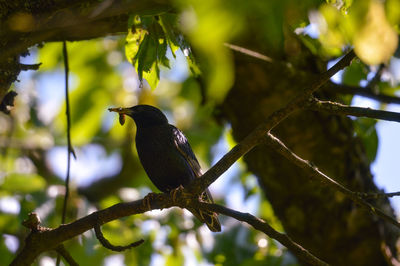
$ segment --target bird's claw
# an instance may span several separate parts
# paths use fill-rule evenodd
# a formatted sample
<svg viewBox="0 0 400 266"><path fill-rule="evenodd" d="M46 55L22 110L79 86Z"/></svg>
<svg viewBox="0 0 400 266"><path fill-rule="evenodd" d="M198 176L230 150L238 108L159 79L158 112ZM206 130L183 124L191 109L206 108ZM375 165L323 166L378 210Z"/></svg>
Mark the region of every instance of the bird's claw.
<svg viewBox="0 0 400 266"><path fill-rule="evenodd" d="M148 194L143 198L143 207L147 210L151 210L151 206L150 201L154 199L157 194L152 192Z"/></svg>
<svg viewBox="0 0 400 266"><path fill-rule="evenodd" d="M183 186L181 184L180 186L170 191L170 195L174 204L176 204L181 207L184 207L190 204L192 197L193 199L192 194L188 193L185 191ZM180 199L178 202L178 198ZM185 205L182 205L183 204Z"/></svg>
<svg viewBox="0 0 400 266"><path fill-rule="evenodd" d="M170 195L174 204L178 203L177 202L177 198L181 196L182 194L183 196L183 192L184 188L181 184L180 186L170 191Z"/></svg>

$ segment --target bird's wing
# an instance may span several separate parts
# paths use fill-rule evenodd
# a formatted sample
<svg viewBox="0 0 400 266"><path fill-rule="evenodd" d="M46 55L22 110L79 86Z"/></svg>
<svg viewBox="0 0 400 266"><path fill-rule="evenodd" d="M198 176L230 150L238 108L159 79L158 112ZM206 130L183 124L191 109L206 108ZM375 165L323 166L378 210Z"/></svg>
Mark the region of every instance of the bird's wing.
<svg viewBox="0 0 400 266"><path fill-rule="evenodd" d="M189 164L194 173L196 177L200 177L202 174L201 168L199 163L187 139L183 133L178 129L176 127L172 126L173 128L173 132L175 137L174 139L176 148ZM202 200L206 202L213 202L213 198L212 198L211 194L207 188L203 194L201 196Z"/></svg>
<svg viewBox="0 0 400 266"><path fill-rule="evenodd" d="M199 163L195 155L192 150L190 145L187 139L181 131L175 127L171 125L173 132L175 145L177 149L180 153L183 156L190 166L196 177L201 177L202 173ZM211 231L216 232L221 232L221 227L220 223L218 219L218 214L213 212L194 209L189 209L199 220L205 223ZM200 196L203 201L212 203L213 201L211 194L208 187Z"/></svg>
<svg viewBox="0 0 400 266"><path fill-rule="evenodd" d="M176 127L172 126L174 137L175 146L180 153L186 160L190 166L194 173L196 177L198 177L202 175L201 169L198 161L194 154L190 145L187 139L183 133L178 129Z"/></svg>

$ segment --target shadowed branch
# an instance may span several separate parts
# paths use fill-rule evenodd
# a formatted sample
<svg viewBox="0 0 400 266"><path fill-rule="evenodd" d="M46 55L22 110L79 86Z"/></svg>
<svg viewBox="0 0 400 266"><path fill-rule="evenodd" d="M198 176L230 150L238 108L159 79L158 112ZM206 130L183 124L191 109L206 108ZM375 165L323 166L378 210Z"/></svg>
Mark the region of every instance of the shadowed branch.
<svg viewBox="0 0 400 266"><path fill-rule="evenodd" d="M310 162L301 158L289 149L277 138L270 133L268 133L265 139L266 143L276 150L280 154L292 162L303 170L313 178L321 181L321 184L328 186L336 190L341 192L354 202L365 208L374 214L380 217L386 221L394 225L400 229L400 223L394 218L386 214L382 211L376 208L369 203L362 199L357 192L353 192L322 172L314 165Z"/></svg>
<svg viewBox="0 0 400 266"><path fill-rule="evenodd" d="M268 223L263 220L248 213L243 213L226 207L221 205L201 202L198 202L199 207L231 217L243 222L247 223L257 230L262 232L271 238L276 240L286 247L294 254L300 259L304 262L309 265L329 265L311 254L311 253L295 242L287 235L279 232L272 228Z"/></svg>
<svg viewBox="0 0 400 266"><path fill-rule="evenodd" d="M106 239L102 233L101 228L102 227L98 224L97 223L94 227L95 234L97 238L104 247L113 251L120 252L124 251L131 248L136 247L144 243L144 240L142 239L125 246L117 246L112 244Z"/></svg>
<svg viewBox="0 0 400 266"><path fill-rule="evenodd" d="M357 195L362 198L367 199L373 199L384 198L388 198L398 196L400 196L400 192L382 193L371 193L357 192Z"/></svg>
<svg viewBox="0 0 400 266"><path fill-rule="evenodd" d="M79 265L73 258L70 254L65 248L64 245L60 245L55 249L59 255L61 255L70 266L77 266Z"/></svg>
<svg viewBox="0 0 400 266"><path fill-rule="evenodd" d="M372 108L355 107L341 104L336 102L326 101L321 101L317 99L313 98L314 99L310 99L309 103L307 106L308 109L316 111L322 111L330 113L335 114L349 115L359 117L365 117L383 120L391 121L400 122L400 113L388 111L371 109Z"/></svg>
<svg viewBox="0 0 400 266"><path fill-rule="evenodd" d="M190 192L199 194L203 191L221 175L233 165L237 160L263 141L264 136L284 119L294 112L303 108L307 103L312 93L318 89L330 79L335 74L340 70L349 65L355 57L355 52L352 50L343 57L333 66L328 70L318 76L318 77L310 87L306 88L296 96L284 107L274 112L262 123L255 129L243 140L234 147L226 154L211 168L201 177L195 180L188 189Z"/></svg>
<svg viewBox="0 0 400 266"><path fill-rule="evenodd" d="M218 212L246 222L252 226L257 230L261 231L285 245L289 250L298 255L300 259L310 263L312 265L327 265L285 235L277 232L264 221L249 214L243 215L239 212L214 204L199 203L197 198L192 195L180 192L179 197L174 197L168 193L152 193L150 197L145 197L144 199L125 203L119 203L103 210L98 211L68 224L61 225L54 229L40 226L40 220L38 216L34 214L30 215L28 220L24 223L26 227L30 228L31 232L25 240L25 244L23 248L10 265L29 265L43 252L53 249L57 249L62 243L87 231L93 228L98 231L101 225L114 220L127 216L146 212L150 210L169 208L175 206L183 208L190 206L196 207L200 206L205 209ZM135 246L141 244L143 240L130 244Z"/></svg>

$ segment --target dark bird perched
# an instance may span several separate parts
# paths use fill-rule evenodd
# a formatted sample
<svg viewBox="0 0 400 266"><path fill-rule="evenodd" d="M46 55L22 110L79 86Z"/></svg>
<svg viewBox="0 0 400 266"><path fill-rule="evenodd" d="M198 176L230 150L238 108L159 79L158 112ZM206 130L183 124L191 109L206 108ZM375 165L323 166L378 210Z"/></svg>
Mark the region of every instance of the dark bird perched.
<svg viewBox="0 0 400 266"><path fill-rule="evenodd" d="M125 115L129 116L135 121L137 128L136 139L136 146L140 161L145 171L155 186L163 192L170 192L174 189L182 185L184 187L191 183L192 180L202 175L200 166L195 156L187 139L181 131L174 126L169 124L165 115L158 109L149 105L138 105L128 108L109 108L110 111L119 113L119 120L122 126L125 121ZM189 210L202 222L206 224L212 232L217 232L221 231L221 226L216 213L190 208ZM200 195L202 200L208 202L213 202L211 195L208 189Z"/></svg>

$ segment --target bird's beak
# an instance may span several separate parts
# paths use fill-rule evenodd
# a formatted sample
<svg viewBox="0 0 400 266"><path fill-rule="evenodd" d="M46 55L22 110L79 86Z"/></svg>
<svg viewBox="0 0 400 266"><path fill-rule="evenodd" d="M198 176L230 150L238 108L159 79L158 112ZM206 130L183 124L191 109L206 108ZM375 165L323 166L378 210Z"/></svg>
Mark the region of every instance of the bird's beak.
<svg viewBox="0 0 400 266"><path fill-rule="evenodd" d="M125 121L125 114L128 114L132 112L131 109L127 108L117 107L119 108L109 108L107 109L111 112L115 112L119 113L119 121L121 125L124 125Z"/></svg>
<svg viewBox="0 0 400 266"><path fill-rule="evenodd" d="M131 111L130 110L129 108L118 107L116 108L109 108L107 109L111 112L116 112L120 114L127 114Z"/></svg>

